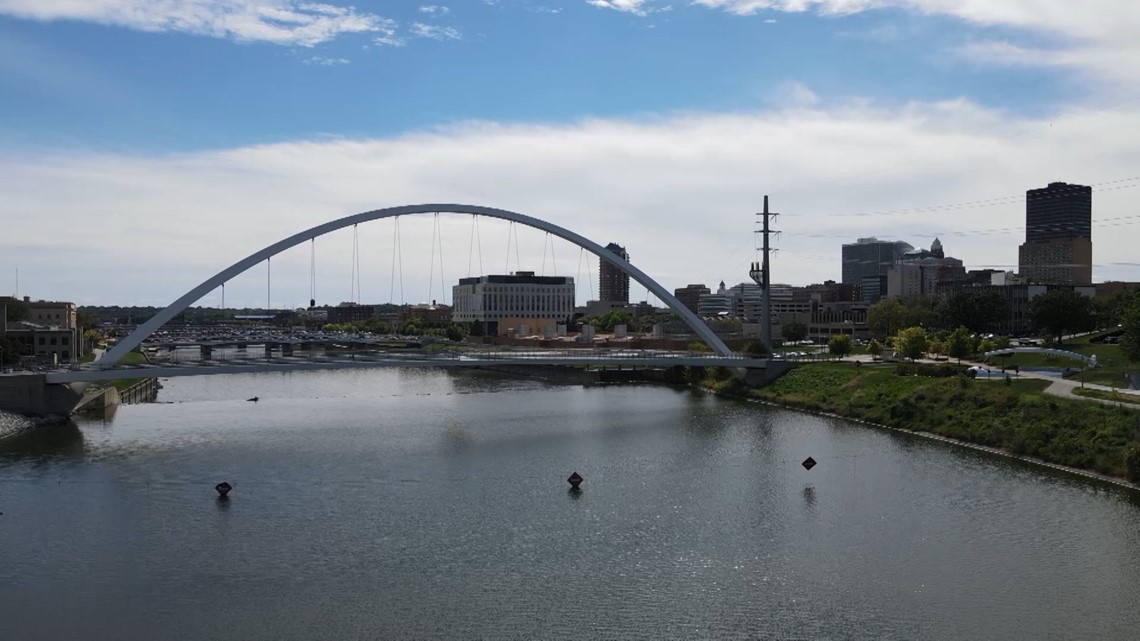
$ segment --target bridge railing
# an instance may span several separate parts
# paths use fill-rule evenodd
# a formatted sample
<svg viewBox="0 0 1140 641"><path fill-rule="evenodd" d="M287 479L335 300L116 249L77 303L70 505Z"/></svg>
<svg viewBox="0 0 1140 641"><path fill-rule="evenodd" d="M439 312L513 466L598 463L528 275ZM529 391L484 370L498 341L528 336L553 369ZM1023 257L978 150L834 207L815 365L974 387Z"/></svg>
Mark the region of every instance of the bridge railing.
<svg viewBox="0 0 1140 641"><path fill-rule="evenodd" d="M419 350L384 350L371 347L348 347L333 349L300 349L295 348L288 355L279 350L268 352L257 350L245 351L232 348L213 348L209 356L203 356L200 350L184 348L160 352L152 357L150 365L118 366L122 369L160 365L246 364L272 362L339 362L347 359L351 360L424 362L429 361L476 361L491 362L524 360L542 362L566 360L603 362L615 360L652 362L657 365L673 360L700 360L722 365L726 362L762 360L745 354L735 353L725 356L713 353L691 351L677 352L625 349L580 348L554 349L545 348L489 350L446 349L429 351Z"/></svg>

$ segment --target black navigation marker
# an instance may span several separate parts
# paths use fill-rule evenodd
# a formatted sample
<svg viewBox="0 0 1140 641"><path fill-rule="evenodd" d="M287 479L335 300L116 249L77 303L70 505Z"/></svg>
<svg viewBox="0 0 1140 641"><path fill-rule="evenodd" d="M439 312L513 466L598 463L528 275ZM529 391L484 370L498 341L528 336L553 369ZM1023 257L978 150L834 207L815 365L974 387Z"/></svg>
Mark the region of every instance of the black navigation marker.
<svg viewBox="0 0 1140 641"><path fill-rule="evenodd" d="M215 490L217 491L221 498L226 498L228 494L233 488L228 482L223 481L215 486Z"/></svg>
<svg viewBox="0 0 1140 641"><path fill-rule="evenodd" d="M809 456L809 457L802 462L802 465L805 469L810 471L817 463L813 458Z"/></svg>
<svg viewBox="0 0 1140 641"><path fill-rule="evenodd" d="M570 476L567 480L569 482L573 489L578 489L579 485L583 482L584 478L575 471Z"/></svg>

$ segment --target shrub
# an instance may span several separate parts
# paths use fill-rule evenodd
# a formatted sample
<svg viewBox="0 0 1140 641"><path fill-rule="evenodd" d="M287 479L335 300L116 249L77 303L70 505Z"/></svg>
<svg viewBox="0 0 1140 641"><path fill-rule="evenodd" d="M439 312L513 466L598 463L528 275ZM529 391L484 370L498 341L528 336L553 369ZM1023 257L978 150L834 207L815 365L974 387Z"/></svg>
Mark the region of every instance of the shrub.
<svg viewBox="0 0 1140 641"><path fill-rule="evenodd" d="M963 367L947 363L940 364L926 363L901 363L896 368L896 374L900 376L914 376L938 378L952 377L966 374L967 369Z"/></svg>
<svg viewBox="0 0 1140 641"><path fill-rule="evenodd" d="M761 356L768 355L770 352L761 340L751 340L745 344L742 351L751 356Z"/></svg>

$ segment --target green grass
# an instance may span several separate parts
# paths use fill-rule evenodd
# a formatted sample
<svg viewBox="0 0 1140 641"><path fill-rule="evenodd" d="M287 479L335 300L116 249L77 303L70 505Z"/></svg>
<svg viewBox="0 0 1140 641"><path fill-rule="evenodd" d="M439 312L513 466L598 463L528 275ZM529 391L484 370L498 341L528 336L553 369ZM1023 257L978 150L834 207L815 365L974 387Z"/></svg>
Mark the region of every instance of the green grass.
<svg viewBox="0 0 1140 641"><path fill-rule="evenodd" d="M1123 393L1115 393L1102 390L1089 388L1076 388L1072 392L1079 396L1087 397L1135 405L1140 405L1140 396Z"/></svg>
<svg viewBox="0 0 1140 641"><path fill-rule="evenodd" d="M1021 379L1009 384L955 377L929 378L896 375L894 366L886 365L855 367L849 362L799 366L768 386L751 390L736 390L727 382L728 390L805 409L828 412L912 431L928 432L968 442L990 446L1056 463L1110 475L1140 480L1140 465L1126 463L1126 449L1140 447L1140 412L1044 395L1048 381Z"/></svg>
<svg viewBox="0 0 1140 641"><path fill-rule="evenodd" d="M1067 367L1084 368L1080 372L1070 375L1069 379L1104 385L1127 386L1125 373L1131 371L1140 371L1140 363L1129 363L1123 354L1119 345L1091 343L1088 336L1066 342L1056 348L1088 356L1097 356L1097 368L1087 368L1081 361L1063 357L1043 354L1021 354L994 357L988 360L998 366L1042 367L1063 368Z"/></svg>

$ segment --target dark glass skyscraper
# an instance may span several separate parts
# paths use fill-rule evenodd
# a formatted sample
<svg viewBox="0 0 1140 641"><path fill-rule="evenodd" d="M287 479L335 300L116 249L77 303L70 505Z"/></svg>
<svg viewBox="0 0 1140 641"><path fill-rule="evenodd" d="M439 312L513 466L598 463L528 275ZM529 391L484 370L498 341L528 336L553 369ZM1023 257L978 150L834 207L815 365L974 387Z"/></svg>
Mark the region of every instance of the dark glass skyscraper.
<svg viewBox="0 0 1140 641"><path fill-rule="evenodd" d="M612 302L629 303L629 276L605 260L600 260L599 273L599 300L605 302ZM626 249L615 243L611 243L606 246L607 250L617 255L623 259L628 260Z"/></svg>
<svg viewBox="0 0 1140 641"><path fill-rule="evenodd" d="M1087 186L1055 182L1044 188L1026 191L1026 239L1019 249L1019 273L1032 282L1051 284L1088 285L1092 282L1091 203L1092 188Z"/></svg>
<svg viewBox="0 0 1140 641"><path fill-rule="evenodd" d="M858 239L856 243L842 244L842 284L862 287L865 302L876 302L886 294L886 277L891 268L897 264L905 253L914 249L910 244L900 241L887 241L872 237Z"/></svg>
<svg viewBox="0 0 1140 641"><path fill-rule="evenodd" d="M1044 188L1028 190L1026 201L1026 243L1060 239L1068 239L1076 237L1091 239L1091 187L1055 181Z"/></svg>

